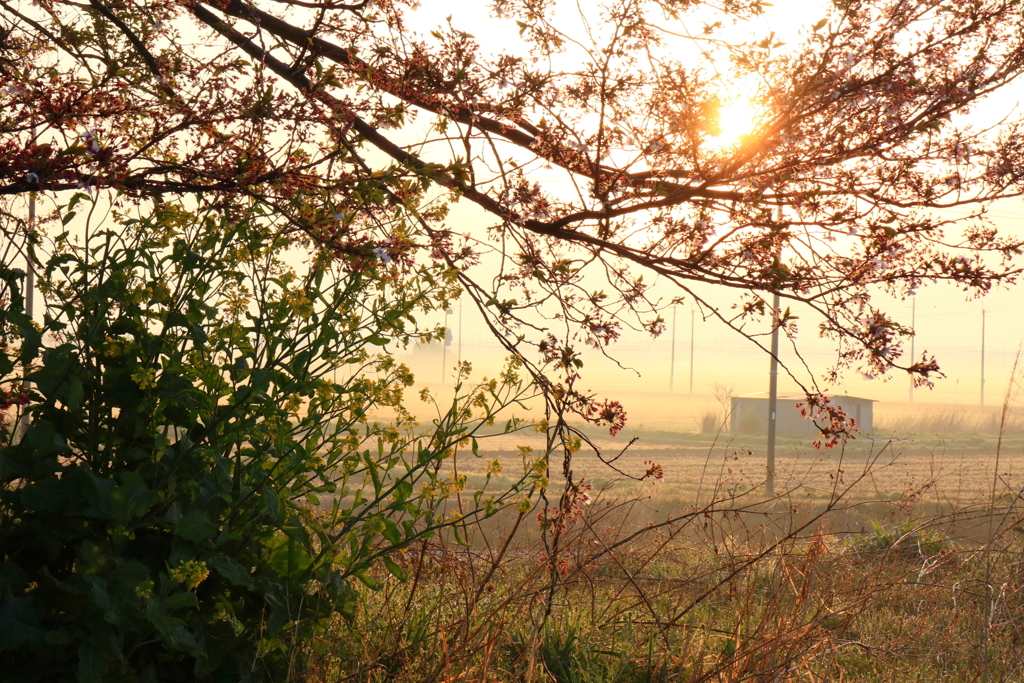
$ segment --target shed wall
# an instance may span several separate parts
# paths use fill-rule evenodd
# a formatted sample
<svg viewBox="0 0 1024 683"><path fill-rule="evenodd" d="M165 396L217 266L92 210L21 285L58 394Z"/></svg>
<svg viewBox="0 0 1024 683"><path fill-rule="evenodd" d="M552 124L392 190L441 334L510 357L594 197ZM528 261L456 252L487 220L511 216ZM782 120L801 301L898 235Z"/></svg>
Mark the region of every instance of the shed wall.
<svg viewBox="0 0 1024 683"><path fill-rule="evenodd" d="M731 430L736 433L766 433L768 422L768 399L764 397L732 397ZM779 399L777 406L776 428L778 434L807 435L816 435L818 430L813 421L805 419L796 404L803 402L789 399ZM843 396L832 396L832 403L845 409L847 413L857 421L858 428L863 432L870 432L873 425L873 401L859 398Z"/></svg>

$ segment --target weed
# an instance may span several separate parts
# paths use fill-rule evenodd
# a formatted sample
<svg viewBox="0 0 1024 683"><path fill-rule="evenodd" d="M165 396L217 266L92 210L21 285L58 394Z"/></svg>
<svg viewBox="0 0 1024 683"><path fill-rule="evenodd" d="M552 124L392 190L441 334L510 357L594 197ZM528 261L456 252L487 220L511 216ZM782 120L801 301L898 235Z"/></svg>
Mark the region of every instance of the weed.
<svg viewBox="0 0 1024 683"><path fill-rule="evenodd" d="M847 537L846 547L855 552L874 553L886 553L895 552L923 557L931 557L954 545L952 541L940 532L925 528L920 523L908 522L888 527L876 521L871 520L871 531L865 534Z"/></svg>

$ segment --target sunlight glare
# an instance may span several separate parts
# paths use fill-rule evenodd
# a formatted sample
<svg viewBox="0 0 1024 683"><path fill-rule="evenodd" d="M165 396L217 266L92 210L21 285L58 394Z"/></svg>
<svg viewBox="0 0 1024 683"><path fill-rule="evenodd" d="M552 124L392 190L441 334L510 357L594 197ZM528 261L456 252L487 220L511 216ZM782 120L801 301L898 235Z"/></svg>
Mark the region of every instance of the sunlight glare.
<svg viewBox="0 0 1024 683"><path fill-rule="evenodd" d="M725 149L733 146L740 141L742 137L752 132L757 112L748 99L740 97L721 105L718 112L720 133L710 139L714 146Z"/></svg>

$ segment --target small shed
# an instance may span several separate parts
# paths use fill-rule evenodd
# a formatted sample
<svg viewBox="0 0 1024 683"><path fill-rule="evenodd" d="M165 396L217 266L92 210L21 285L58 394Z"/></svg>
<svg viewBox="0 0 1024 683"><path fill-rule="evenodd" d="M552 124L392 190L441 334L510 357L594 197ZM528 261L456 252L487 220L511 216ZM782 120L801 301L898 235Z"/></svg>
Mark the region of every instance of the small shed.
<svg viewBox="0 0 1024 683"><path fill-rule="evenodd" d="M731 404L730 424L732 432L754 434L767 433L768 421L768 392L763 392L739 397L732 397ZM803 435L815 435L818 431L813 421L802 416L798 404L806 403L806 396L802 394L779 394L777 402L776 430L778 434ZM827 395L833 405L842 407L849 416L855 419L859 430L866 433L871 433L873 425L873 404L875 400L844 395Z"/></svg>

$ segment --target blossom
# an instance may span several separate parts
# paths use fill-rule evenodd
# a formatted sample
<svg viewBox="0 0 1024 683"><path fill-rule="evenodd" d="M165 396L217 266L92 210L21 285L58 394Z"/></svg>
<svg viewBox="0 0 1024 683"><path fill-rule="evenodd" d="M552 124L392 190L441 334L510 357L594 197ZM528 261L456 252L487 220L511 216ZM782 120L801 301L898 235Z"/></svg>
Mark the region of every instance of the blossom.
<svg viewBox="0 0 1024 683"><path fill-rule="evenodd" d="M645 152L652 153L659 152L667 148L667 144L663 141L658 139L656 139L649 142L645 148Z"/></svg>
<svg viewBox="0 0 1024 683"><path fill-rule="evenodd" d="M207 578L209 574L209 570L205 562L193 560L185 561L183 560L174 568L169 571L169 578L173 581L184 584L190 591L194 589Z"/></svg>
<svg viewBox="0 0 1024 683"><path fill-rule="evenodd" d="M24 386L17 384L13 384L9 390L4 390L0 389L0 426L6 426L3 414L12 407L19 406L25 406L29 404L31 400L27 390Z"/></svg>
<svg viewBox="0 0 1024 683"><path fill-rule="evenodd" d="M652 484L656 484L660 481L664 479L664 471L661 465L651 460L646 460L644 463L647 468L643 478L652 478Z"/></svg>
<svg viewBox="0 0 1024 683"><path fill-rule="evenodd" d="M373 250L374 255L381 261L385 264L392 262L392 257L387 253L386 249L381 246L376 246Z"/></svg>

